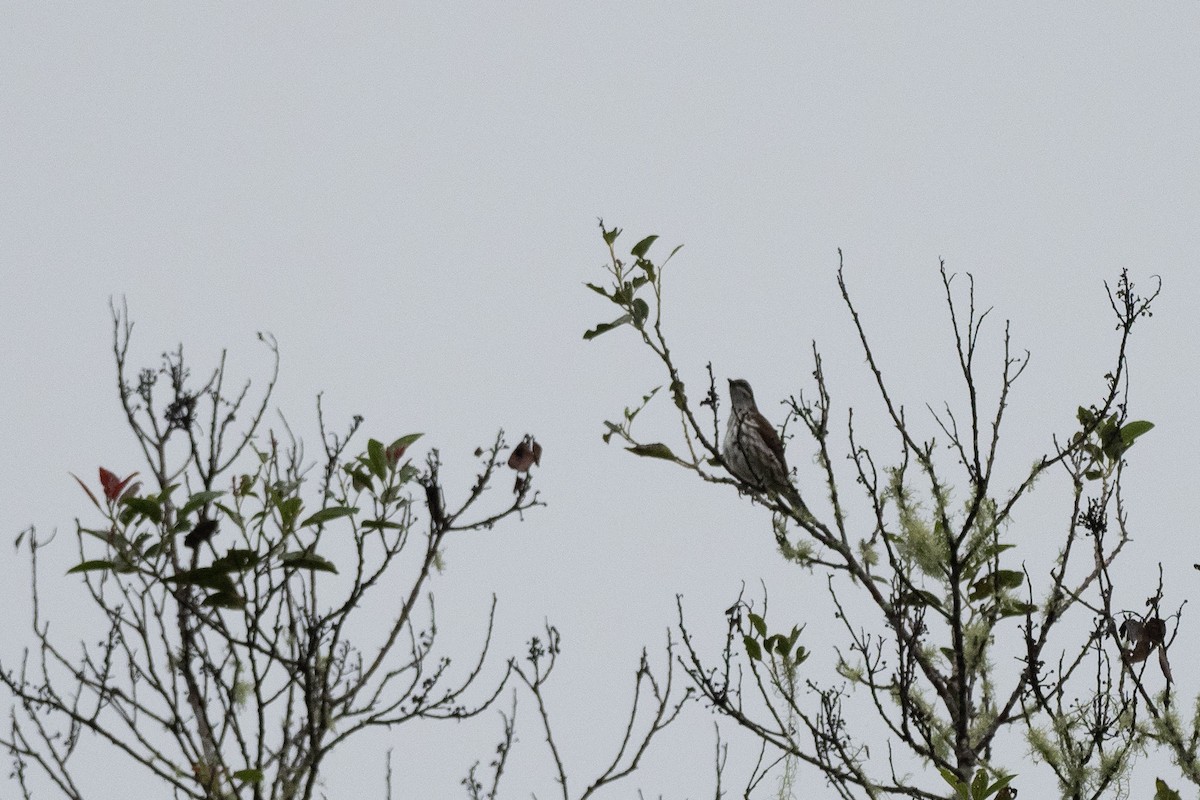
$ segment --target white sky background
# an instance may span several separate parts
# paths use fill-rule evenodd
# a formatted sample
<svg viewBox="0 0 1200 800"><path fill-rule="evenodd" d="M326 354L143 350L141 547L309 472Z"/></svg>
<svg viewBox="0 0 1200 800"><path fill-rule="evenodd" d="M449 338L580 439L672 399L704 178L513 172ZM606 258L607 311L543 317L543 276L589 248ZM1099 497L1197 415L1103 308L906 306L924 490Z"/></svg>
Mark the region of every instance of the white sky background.
<svg viewBox="0 0 1200 800"><path fill-rule="evenodd" d="M512 440L531 430L546 447L536 484L550 505L515 523L453 542L436 586L447 647L466 653L492 591L501 599L495 668L548 618L564 633L552 709L577 792L616 747L639 650L660 651L678 593L715 654L726 608L744 582L767 581L775 612L808 622L806 646L827 653L824 579L780 564L765 513L733 495L599 441L603 422L664 380L627 330L585 344L581 331L614 314L581 284L603 278L597 215L626 229L623 250L649 232L662 235L653 255L685 242L667 276L667 330L697 398L703 366L751 381L769 418L783 419L777 400L810 386L810 340L821 346L842 425L848 402L881 461L895 452L834 284L838 249L888 378L922 425L924 403L961 402L936 264L973 275L994 336L1012 318L1015 343L1034 355L1013 399L1004 477L1013 478L1071 426L1075 407L1098 396L1116 340L1102 283L1127 266L1144 287L1161 274L1165 293L1133 342L1133 414L1159 425L1134 448L1127 493L1136 545L1122 566L1124 607L1140 609L1161 558L1172 603L1194 594L1195 378L1200 142L1200 9L1190 5L983 8L721 9L620 3L447 8L125 7L6 5L0 30L0 325L7 456L0 464L0 508L11 535L32 523L61 535L47 562L48 613L70 638L85 595L62 571L72 562L71 521L90 507L68 474L140 468L115 398L107 298L125 295L135 324L137 365L182 342L198 373L228 347L234 375L261 376L268 361L253 333L271 330L284 354L276 404L316 447L313 395L324 390L328 420L366 416L365 434L382 439L424 430L461 488L472 478L471 451L504 426ZM356 740L327 765L328 796L383 795L383 749L394 746L398 797L456 797L469 763L488 759L500 726L491 712L468 724L432 723ZM647 756L642 772L607 796L702 797L711 792L712 717L696 706ZM1011 531L1019 559L1042 565L1069 512L1061 481L1045 481ZM553 796L551 763L525 704L506 796ZM4 657L27 637L26 563L6 558ZM106 758L79 765L98 797L125 797L141 776ZM1186 698L1194 689L1194 616L1172 656ZM1005 765L1027 774L1021 795L1050 796L1049 774L1013 756ZM677 442L665 406L642 422L645 438ZM735 789L755 747L729 727ZM1170 765L1152 764L1137 771L1133 791L1144 796ZM812 464L797 440L788 454L803 476Z"/></svg>

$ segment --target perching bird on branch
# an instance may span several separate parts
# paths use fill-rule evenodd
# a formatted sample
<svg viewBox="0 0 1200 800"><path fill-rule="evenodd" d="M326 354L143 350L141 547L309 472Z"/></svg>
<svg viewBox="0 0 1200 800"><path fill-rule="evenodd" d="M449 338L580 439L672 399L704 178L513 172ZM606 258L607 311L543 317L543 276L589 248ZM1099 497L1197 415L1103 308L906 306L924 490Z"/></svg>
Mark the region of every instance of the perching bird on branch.
<svg viewBox="0 0 1200 800"><path fill-rule="evenodd" d="M783 496L793 507L801 508L803 504L798 493L791 483L783 445L774 427L758 410L751 387L747 381L732 378L729 382L731 409L722 450L722 457L726 467L732 475L756 491Z"/></svg>

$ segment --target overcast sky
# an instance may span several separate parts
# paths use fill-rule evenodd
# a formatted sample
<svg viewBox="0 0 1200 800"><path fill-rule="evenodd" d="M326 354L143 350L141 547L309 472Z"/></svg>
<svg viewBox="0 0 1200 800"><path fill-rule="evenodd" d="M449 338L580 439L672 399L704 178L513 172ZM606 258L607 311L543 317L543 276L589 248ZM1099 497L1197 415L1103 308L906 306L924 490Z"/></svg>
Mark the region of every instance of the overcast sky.
<svg viewBox="0 0 1200 800"><path fill-rule="evenodd" d="M284 355L276 406L312 438L315 394L323 390L329 419L366 416L365 433L383 439L422 430L463 487L471 479L471 452L499 429L536 433L546 453L535 479L550 507L451 545L435 587L448 619L476 625L492 591L500 597L499 654L518 651L546 617L562 629L565 650L553 697L568 767L578 782L592 779L616 743L639 650L660 651L679 592L715 652L724 610L743 585L767 581L775 608L808 622L808 648L828 651L824 579L780 564L765 513L732 493L601 443L602 422L664 380L627 330L585 344L580 333L613 313L581 284L604 277L597 216L626 229L624 245L656 232L661 250L684 243L668 274L666 327L688 379L698 381L710 359L718 376L750 379L767 416L781 420L779 400L810 385L810 342L821 346L841 420L849 404L882 453L895 453L834 282L841 247L848 279L898 396L916 412L945 398L962 403L936 266L975 274L979 299L1034 357L1014 397L1004 476L1015 477L1071 425L1075 407L1097 397L1116 342L1103 284L1126 266L1140 283L1161 275L1165 294L1132 345L1132 414L1158 424L1134 452L1127 496L1137 548L1124 563L1122 607L1140 608L1160 558L1173 603L1195 594L1196 373L1200 196L1200 7L1193 4L1047 5L744 5L615 3L587 4L186 5L4 4L0 35L0 323L6 455L0 462L0 506L9 535L31 524L62 531L50 565L71 564L71 522L90 508L68 474L140 468L114 390L108 298L127 298L139 364L180 343L199 370L227 347L234 375L260 377L269 363L254 332L272 331ZM490 714L469 724L367 737L328 764L328 796L382 795L384 749L394 747L399 797L454 797L471 761L489 758L499 721ZM696 706L632 780L607 796L702 797L709 793L713 718ZM523 707L508 797L551 796L552 771L529 706ZM1060 532L1069 509L1061 482L1048 481L1010 531L1023 559ZM6 659L26 637L27 583L23 559L5 559ZM80 770L105 798L123 796L138 775L98 760ZM79 616L83 590L50 567L52 619ZM1049 774L1016 758L1005 765L1029 775L1021 796L1050 796ZM665 413L644 420L646 438L673 442L678 430ZM727 728L741 785L754 744ZM1138 770L1133 794L1147 796L1164 765ZM1178 676L1185 698L1197 688L1181 643ZM791 463L811 469L809 453L793 448Z"/></svg>

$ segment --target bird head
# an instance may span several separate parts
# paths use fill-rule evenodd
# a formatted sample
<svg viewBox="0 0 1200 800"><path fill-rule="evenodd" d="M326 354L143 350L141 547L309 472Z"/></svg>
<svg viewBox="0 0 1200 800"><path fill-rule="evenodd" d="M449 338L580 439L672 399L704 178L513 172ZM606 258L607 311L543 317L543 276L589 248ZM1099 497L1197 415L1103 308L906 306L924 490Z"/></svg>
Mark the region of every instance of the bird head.
<svg viewBox="0 0 1200 800"><path fill-rule="evenodd" d="M729 386L730 397L733 410L738 413L745 413L749 411L756 411L756 405L751 387L747 381L740 379L729 379Z"/></svg>

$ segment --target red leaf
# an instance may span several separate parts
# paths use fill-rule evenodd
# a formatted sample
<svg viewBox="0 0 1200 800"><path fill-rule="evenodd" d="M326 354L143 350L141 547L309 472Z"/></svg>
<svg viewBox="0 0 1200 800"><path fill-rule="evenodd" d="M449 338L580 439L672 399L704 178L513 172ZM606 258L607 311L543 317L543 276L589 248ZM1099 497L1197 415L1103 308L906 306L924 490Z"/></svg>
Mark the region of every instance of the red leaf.
<svg viewBox="0 0 1200 800"><path fill-rule="evenodd" d="M120 480L116 474L100 466L99 471L99 480L106 498L111 502L118 498L120 491Z"/></svg>
<svg viewBox="0 0 1200 800"><path fill-rule="evenodd" d="M384 453L389 465L394 468L403 456L407 449L407 445L401 445L388 447Z"/></svg>
<svg viewBox="0 0 1200 800"><path fill-rule="evenodd" d="M518 472L526 472L540 460L541 448L531 436L526 435L518 445L513 450L508 461L508 466Z"/></svg>
<svg viewBox="0 0 1200 800"><path fill-rule="evenodd" d="M1166 649L1163 647L1159 647L1159 661L1160 667L1164 676L1168 682L1172 682L1172 675L1169 663L1167 657Z"/></svg>
<svg viewBox="0 0 1200 800"><path fill-rule="evenodd" d="M110 503L116 502L122 495L129 483L138 473L134 472L122 480L116 474L100 466L99 471L100 482L106 498ZM130 493L137 487L130 487Z"/></svg>
<svg viewBox="0 0 1200 800"><path fill-rule="evenodd" d="M95 506L99 509L102 509L95 495L79 477L71 473L72 477L78 482L81 487L89 497Z"/></svg>

